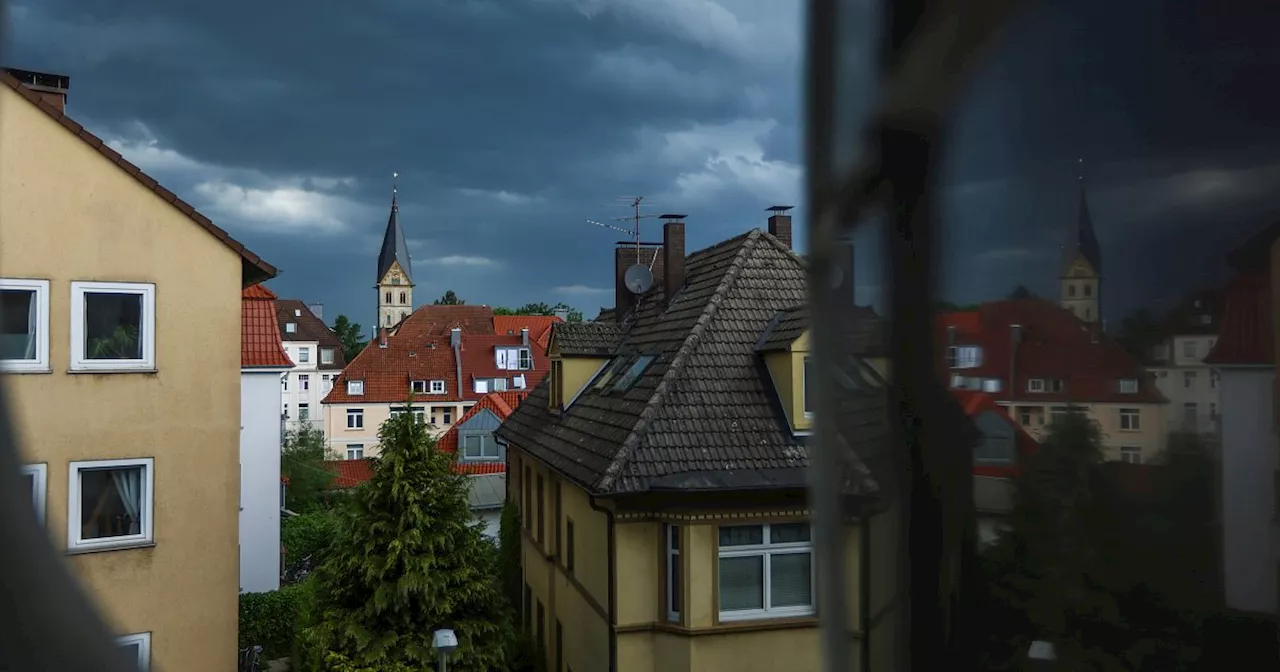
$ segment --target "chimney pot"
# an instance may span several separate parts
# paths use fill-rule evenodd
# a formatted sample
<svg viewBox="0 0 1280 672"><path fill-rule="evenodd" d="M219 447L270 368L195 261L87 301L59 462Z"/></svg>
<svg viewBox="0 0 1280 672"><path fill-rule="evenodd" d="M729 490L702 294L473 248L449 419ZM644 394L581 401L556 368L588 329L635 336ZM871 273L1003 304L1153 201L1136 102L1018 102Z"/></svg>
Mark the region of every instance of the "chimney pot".
<svg viewBox="0 0 1280 672"><path fill-rule="evenodd" d="M672 299L682 286L685 279L685 225L683 221L683 215L663 215L666 220L663 230L663 246L662 250L663 264L663 278L665 298L668 302Z"/></svg>
<svg viewBox="0 0 1280 672"><path fill-rule="evenodd" d="M792 225L791 216L787 213L793 206L775 205L766 210L773 213L768 219L768 232L776 238L789 249L793 249Z"/></svg>
<svg viewBox="0 0 1280 672"><path fill-rule="evenodd" d="M529 345L529 330L526 326L521 329L521 335L522 345L527 346Z"/></svg>
<svg viewBox="0 0 1280 672"><path fill-rule="evenodd" d="M308 305L308 309L314 314L317 319L324 320L323 313L323 303L314 303Z"/></svg>
<svg viewBox="0 0 1280 672"><path fill-rule="evenodd" d="M450 341L451 347L458 348L461 343L461 327L453 327L450 331Z"/></svg>

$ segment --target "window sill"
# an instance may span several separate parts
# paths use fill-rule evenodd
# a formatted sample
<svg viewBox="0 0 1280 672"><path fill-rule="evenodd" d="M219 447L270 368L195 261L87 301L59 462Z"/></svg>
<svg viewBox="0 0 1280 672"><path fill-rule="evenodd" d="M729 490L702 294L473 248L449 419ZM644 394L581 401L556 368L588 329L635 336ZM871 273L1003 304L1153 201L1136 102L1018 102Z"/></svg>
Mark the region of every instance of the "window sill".
<svg viewBox="0 0 1280 672"><path fill-rule="evenodd" d="M120 374L156 374L159 370L153 367L148 368L136 367L106 367L102 368L68 368L66 372L73 375Z"/></svg>
<svg viewBox="0 0 1280 672"><path fill-rule="evenodd" d="M816 610L810 610L799 612L786 612L775 614L771 614L754 612L749 614L737 615L730 612L722 612L717 616L717 625L753 625L782 624L778 627L784 627L793 622L801 622L818 621Z"/></svg>
<svg viewBox="0 0 1280 672"><path fill-rule="evenodd" d="M816 614L807 616L767 618L759 619L721 621L709 626L690 627L673 622L667 621L636 626L619 626L619 632L642 631L657 631L686 636L713 635L729 633L763 632L780 630L821 628L821 620Z"/></svg>
<svg viewBox="0 0 1280 672"><path fill-rule="evenodd" d="M122 542L89 546L81 546L68 548L65 555L83 555L104 552L119 551L139 549L152 548L157 544L152 540L133 540Z"/></svg>
<svg viewBox="0 0 1280 672"><path fill-rule="evenodd" d="M43 367L18 367L12 368L4 366L0 366L0 374L23 375L28 375L53 374L52 368L47 366Z"/></svg>

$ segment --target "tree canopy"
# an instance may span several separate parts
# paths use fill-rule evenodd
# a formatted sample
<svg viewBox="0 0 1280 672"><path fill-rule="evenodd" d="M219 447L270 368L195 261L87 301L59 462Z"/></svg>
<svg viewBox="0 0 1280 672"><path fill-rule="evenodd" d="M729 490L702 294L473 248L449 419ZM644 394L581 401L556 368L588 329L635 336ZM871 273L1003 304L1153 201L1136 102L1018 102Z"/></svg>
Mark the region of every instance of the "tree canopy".
<svg viewBox="0 0 1280 672"><path fill-rule="evenodd" d="M350 321L345 315L340 314L335 319L332 329L342 344L346 361L351 362L364 348L367 343L363 337L361 324Z"/></svg>
<svg viewBox="0 0 1280 672"><path fill-rule="evenodd" d="M426 426L409 414L400 414L385 422L379 430L380 455L374 460L371 480L357 489L343 512L344 520L325 560L314 572L317 599L315 623L303 635L309 661L329 659L329 669L340 663L370 669L426 669L436 662L431 636L437 628L452 628L457 635L460 647L450 657L451 670L504 670L512 632L501 595L494 548L473 520L468 503L469 478L452 470L453 455L437 450Z"/></svg>
<svg viewBox="0 0 1280 672"><path fill-rule="evenodd" d="M562 302L552 305L542 302L536 303L527 303L515 309L500 307L495 307L493 311L495 315L520 315L543 316L553 315L558 310L568 311L566 322L583 322L583 316L582 312Z"/></svg>
<svg viewBox="0 0 1280 672"><path fill-rule="evenodd" d="M325 438L322 429L304 422L299 428L287 432L281 452L281 476L287 479L285 508L301 513L313 510L323 505L324 491L336 476L323 465L327 454Z"/></svg>
<svg viewBox="0 0 1280 672"><path fill-rule="evenodd" d="M449 289L438 299L433 302L433 305L465 305L465 301L458 298L454 290Z"/></svg>

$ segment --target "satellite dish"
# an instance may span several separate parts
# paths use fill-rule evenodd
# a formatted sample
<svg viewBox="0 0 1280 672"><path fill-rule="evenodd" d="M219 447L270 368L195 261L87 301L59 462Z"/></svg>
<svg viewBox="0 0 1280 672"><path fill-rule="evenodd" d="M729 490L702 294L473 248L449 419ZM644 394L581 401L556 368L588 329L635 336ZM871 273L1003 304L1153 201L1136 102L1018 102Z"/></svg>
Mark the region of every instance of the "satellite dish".
<svg viewBox="0 0 1280 672"><path fill-rule="evenodd" d="M653 279L652 272L644 265L636 264L627 269L624 275L624 284L631 292L638 295L646 292L652 287Z"/></svg>

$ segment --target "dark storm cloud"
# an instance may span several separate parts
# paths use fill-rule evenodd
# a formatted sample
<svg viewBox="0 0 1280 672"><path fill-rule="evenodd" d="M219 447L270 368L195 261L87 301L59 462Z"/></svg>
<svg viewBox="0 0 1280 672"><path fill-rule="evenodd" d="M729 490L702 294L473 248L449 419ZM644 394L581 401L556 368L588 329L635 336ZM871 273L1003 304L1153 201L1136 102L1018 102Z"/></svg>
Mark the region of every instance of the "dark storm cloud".
<svg viewBox="0 0 1280 672"><path fill-rule="evenodd" d="M11 64L72 75L71 112L285 271L275 289L369 320L373 269L393 170L399 171L401 218L410 234L420 303L452 288L473 302L568 301L590 313L610 302L611 244L619 235L582 222L625 214L616 197L647 193L658 210L689 214L689 245L697 249L764 222L764 207L779 202L801 206L801 21L799 0L406 0L319 5L297 1L197 3L43 0L17 5ZM1075 215L1078 157L1083 157L1095 223L1110 263L1110 311L1168 297L1221 275L1221 252L1276 212L1280 98L1264 96L1280 54L1265 31L1280 18L1260 3L1211 12L1147 0L1121 4L1051 0L1012 26L958 109L946 158L947 293L961 302L1001 296L1018 283L1052 295L1062 232ZM851 119L867 103L871 21L861 16L851 57ZM858 273L868 299L880 283L876 242L862 235Z"/></svg>

